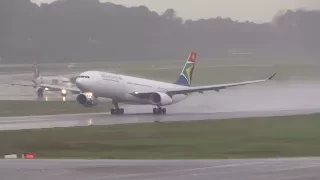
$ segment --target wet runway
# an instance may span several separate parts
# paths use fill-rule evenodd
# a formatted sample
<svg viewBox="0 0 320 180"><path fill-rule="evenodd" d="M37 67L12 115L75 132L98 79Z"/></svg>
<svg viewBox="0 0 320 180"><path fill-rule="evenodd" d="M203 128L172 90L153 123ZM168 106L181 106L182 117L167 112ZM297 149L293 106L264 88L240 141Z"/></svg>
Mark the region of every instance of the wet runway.
<svg viewBox="0 0 320 180"><path fill-rule="evenodd" d="M2 179L9 180L23 179L26 180L47 180L66 179L89 180L211 180L215 179L224 180L289 180L297 179L310 180L320 179L320 158L293 158L281 159L261 159L239 160L148 160L0 160L0 172Z"/></svg>
<svg viewBox="0 0 320 180"><path fill-rule="evenodd" d="M316 109L312 110L304 110L296 111L298 110L268 111L255 111L249 112L245 111L231 112L203 113L175 113L164 115L155 115L147 113L131 113L123 115L111 115L108 113L79 114L58 115L42 116L35 116L13 117L0 117L0 130L9 130L32 129L60 127L88 126L93 125L105 125L120 124L137 123L178 121L201 120L211 119L214 120L219 120L235 118L250 117L258 117L279 116L283 116L301 114L311 114L315 113L320 112L320 109Z"/></svg>

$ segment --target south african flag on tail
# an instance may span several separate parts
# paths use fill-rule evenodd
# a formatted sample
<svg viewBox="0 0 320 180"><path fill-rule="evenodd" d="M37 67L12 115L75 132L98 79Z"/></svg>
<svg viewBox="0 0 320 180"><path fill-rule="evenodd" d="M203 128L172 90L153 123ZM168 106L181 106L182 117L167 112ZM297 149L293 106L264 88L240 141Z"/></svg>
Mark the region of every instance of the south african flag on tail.
<svg viewBox="0 0 320 180"><path fill-rule="evenodd" d="M191 85L192 77L195 65L195 64L197 53L193 52L191 52L181 73L179 77L175 83L176 84L178 85L189 86Z"/></svg>

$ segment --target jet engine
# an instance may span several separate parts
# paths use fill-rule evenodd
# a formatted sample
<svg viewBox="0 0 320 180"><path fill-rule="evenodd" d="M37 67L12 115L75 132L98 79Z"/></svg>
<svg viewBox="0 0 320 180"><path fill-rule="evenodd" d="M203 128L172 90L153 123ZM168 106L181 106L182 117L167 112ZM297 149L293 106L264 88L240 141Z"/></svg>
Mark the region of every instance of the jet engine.
<svg viewBox="0 0 320 180"><path fill-rule="evenodd" d="M168 94L160 92L155 93L151 94L150 99L151 103L158 106L163 106L172 104L173 100L172 99Z"/></svg>
<svg viewBox="0 0 320 180"><path fill-rule="evenodd" d="M43 97L44 89L40 87L38 87L37 86L36 91L38 98L42 98Z"/></svg>
<svg viewBox="0 0 320 180"><path fill-rule="evenodd" d="M76 99L78 103L86 107L92 107L97 105L98 103L98 99L91 93L82 93L78 95Z"/></svg>

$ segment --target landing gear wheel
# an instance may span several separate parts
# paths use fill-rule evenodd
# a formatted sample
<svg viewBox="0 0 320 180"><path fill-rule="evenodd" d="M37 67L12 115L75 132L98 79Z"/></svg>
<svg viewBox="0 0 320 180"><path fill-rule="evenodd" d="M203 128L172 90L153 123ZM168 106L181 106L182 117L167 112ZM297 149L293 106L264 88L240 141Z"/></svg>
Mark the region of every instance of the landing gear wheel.
<svg viewBox="0 0 320 180"><path fill-rule="evenodd" d="M43 99L43 93L38 93L38 99Z"/></svg>
<svg viewBox="0 0 320 180"><path fill-rule="evenodd" d="M112 100L113 106L114 104L115 109L111 109L111 114L124 114L124 109L123 108L119 108L118 102L116 100Z"/></svg>
<svg viewBox="0 0 320 180"><path fill-rule="evenodd" d="M166 108L162 108L161 107L157 108L153 108L153 114L166 114Z"/></svg>
<svg viewBox="0 0 320 180"><path fill-rule="evenodd" d="M115 108L117 109L112 108L111 111L112 116L114 114L124 114L124 109L122 108Z"/></svg>

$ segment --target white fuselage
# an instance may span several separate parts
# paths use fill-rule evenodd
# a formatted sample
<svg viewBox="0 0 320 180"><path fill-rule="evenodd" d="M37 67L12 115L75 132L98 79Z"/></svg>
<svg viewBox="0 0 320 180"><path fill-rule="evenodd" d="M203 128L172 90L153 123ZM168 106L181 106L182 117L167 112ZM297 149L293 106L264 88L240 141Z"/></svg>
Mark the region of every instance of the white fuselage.
<svg viewBox="0 0 320 180"><path fill-rule="evenodd" d="M94 96L99 97L109 98L123 103L130 104L151 104L149 98L140 98L130 94L136 92L161 92L165 93L169 88L181 87L180 85L140 78L122 75L105 72L97 71L88 71L83 73L77 78L76 83L77 87L83 92L90 92L94 94ZM172 97L173 102L171 103L173 104L183 100L187 97L187 95L179 94Z"/></svg>

